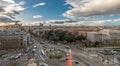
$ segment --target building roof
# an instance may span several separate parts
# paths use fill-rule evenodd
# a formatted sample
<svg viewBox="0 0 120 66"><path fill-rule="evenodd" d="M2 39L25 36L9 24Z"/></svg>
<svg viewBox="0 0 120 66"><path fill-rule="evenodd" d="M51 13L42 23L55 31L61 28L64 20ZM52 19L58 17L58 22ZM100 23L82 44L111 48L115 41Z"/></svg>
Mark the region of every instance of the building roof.
<svg viewBox="0 0 120 66"><path fill-rule="evenodd" d="M103 33L97 32L88 32L86 33L93 34L101 34Z"/></svg>
<svg viewBox="0 0 120 66"><path fill-rule="evenodd" d="M8 31L0 31L0 36L12 36L17 35L26 34L26 32L22 31L14 31L10 30Z"/></svg>

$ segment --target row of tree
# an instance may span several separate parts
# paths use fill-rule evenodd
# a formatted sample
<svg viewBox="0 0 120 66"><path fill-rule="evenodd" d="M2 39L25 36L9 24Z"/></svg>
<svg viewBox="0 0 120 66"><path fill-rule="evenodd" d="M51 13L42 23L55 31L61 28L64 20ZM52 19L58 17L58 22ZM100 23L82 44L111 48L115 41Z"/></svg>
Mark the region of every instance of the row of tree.
<svg viewBox="0 0 120 66"><path fill-rule="evenodd" d="M87 38L82 35L75 35L67 31L59 30L49 30L51 31L46 31L44 36L43 34L43 38L45 38L49 40L51 40L55 42L62 41L60 42L69 43L71 44L72 42L81 41L86 39Z"/></svg>
<svg viewBox="0 0 120 66"><path fill-rule="evenodd" d="M42 38L55 42L53 43L61 42L65 44L69 44L74 43L78 41L79 41L81 46L86 47L96 47L101 43L97 41L94 43L93 43L87 40L86 37L81 34L82 35L76 35L71 33L67 31L59 30L47 30L49 31L45 31L45 33L41 33L43 34L42 37ZM37 37L41 37L39 35L32 33L32 31L30 31L31 34ZM40 34L40 35L41 35L42 34Z"/></svg>

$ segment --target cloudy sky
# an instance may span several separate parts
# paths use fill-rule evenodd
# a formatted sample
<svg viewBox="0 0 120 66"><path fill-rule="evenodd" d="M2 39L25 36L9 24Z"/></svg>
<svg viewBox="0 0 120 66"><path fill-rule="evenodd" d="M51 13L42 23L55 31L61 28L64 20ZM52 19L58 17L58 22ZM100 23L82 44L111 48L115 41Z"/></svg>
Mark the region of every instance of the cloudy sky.
<svg viewBox="0 0 120 66"><path fill-rule="evenodd" d="M56 25L69 25L78 26L82 25L87 26L93 26L110 25L116 25L116 26L120 25L120 0L0 0L0 24L7 23L9 23L19 21L25 24L30 24L37 23L41 22L47 25L49 24Z"/></svg>

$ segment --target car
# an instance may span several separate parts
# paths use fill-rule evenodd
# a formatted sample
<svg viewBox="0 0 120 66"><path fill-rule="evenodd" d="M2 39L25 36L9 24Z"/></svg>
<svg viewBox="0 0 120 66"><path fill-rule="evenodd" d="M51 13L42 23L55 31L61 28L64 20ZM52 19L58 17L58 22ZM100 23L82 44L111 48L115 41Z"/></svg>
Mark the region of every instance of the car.
<svg viewBox="0 0 120 66"><path fill-rule="evenodd" d="M70 47L69 46L65 46L66 49L70 49Z"/></svg>
<svg viewBox="0 0 120 66"><path fill-rule="evenodd" d="M86 66L92 66L90 64L86 64Z"/></svg>
<svg viewBox="0 0 120 66"><path fill-rule="evenodd" d="M47 48L47 46L43 46L43 48Z"/></svg>
<svg viewBox="0 0 120 66"><path fill-rule="evenodd" d="M41 49L41 52L44 56L45 54L45 53L43 49Z"/></svg>
<svg viewBox="0 0 120 66"><path fill-rule="evenodd" d="M35 43L32 41L30 41L29 44L31 44L31 45Z"/></svg>
<svg viewBox="0 0 120 66"><path fill-rule="evenodd" d="M32 51L33 53L37 50L33 48Z"/></svg>
<svg viewBox="0 0 120 66"><path fill-rule="evenodd" d="M114 54L120 54L120 51L114 50L112 50L111 53Z"/></svg>
<svg viewBox="0 0 120 66"><path fill-rule="evenodd" d="M16 59L21 58L19 57L23 54L20 53L15 56Z"/></svg>
<svg viewBox="0 0 120 66"><path fill-rule="evenodd" d="M12 56L8 59L13 60L14 60L14 56Z"/></svg>
<svg viewBox="0 0 120 66"><path fill-rule="evenodd" d="M112 50L115 51L119 54L120 54L120 50Z"/></svg>
<svg viewBox="0 0 120 66"><path fill-rule="evenodd" d="M44 42L40 42L40 44L44 44Z"/></svg>
<svg viewBox="0 0 120 66"><path fill-rule="evenodd" d="M66 58L60 58L59 60L60 62L64 62L68 59Z"/></svg>
<svg viewBox="0 0 120 66"><path fill-rule="evenodd" d="M25 53L28 53L30 50L30 48L26 48L22 51Z"/></svg>
<svg viewBox="0 0 120 66"><path fill-rule="evenodd" d="M110 53L106 50L100 50L96 52L101 54L105 55L108 55Z"/></svg>
<svg viewBox="0 0 120 66"><path fill-rule="evenodd" d="M33 48L37 48L37 46L33 46Z"/></svg>
<svg viewBox="0 0 120 66"><path fill-rule="evenodd" d="M79 64L79 62L77 61L73 61L76 63L74 64Z"/></svg>
<svg viewBox="0 0 120 66"><path fill-rule="evenodd" d="M11 60L15 60L21 57L23 55L20 53L15 55L14 55L9 58Z"/></svg>
<svg viewBox="0 0 120 66"><path fill-rule="evenodd" d="M49 65L43 62L39 63L40 66L49 66Z"/></svg>

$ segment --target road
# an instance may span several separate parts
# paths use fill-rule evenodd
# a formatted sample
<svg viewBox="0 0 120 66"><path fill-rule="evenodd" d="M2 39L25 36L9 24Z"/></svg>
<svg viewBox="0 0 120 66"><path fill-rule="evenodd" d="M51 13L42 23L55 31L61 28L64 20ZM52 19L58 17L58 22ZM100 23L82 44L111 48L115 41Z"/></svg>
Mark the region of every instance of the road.
<svg viewBox="0 0 120 66"><path fill-rule="evenodd" d="M43 50L42 44L40 44L40 40L41 41L43 40L41 40L37 38L33 37L35 42L34 46L37 46L35 53L34 52L35 57L35 61L37 64L37 66L40 66L39 63L43 62L49 65L50 66L65 66L65 62L59 62L59 60L54 59L50 59L46 56L41 53L41 50ZM47 45L50 45L50 47L51 48L56 47L53 45L51 45L49 43L50 42L44 41L43 42Z"/></svg>
<svg viewBox="0 0 120 66"><path fill-rule="evenodd" d="M63 44L63 46L59 46L54 44L50 44L52 43L47 41L41 39L41 40L39 38L35 38L34 36L34 38L36 41L37 42L41 41L48 45L53 48L54 46L54 48L58 48L63 50L67 52L68 52L68 49L65 48ZM51 66L65 66L66 64L66 62L60 62L57 60L53 60L47 59L47 63ZM74 58L74 60L79 61L77 62L83 63L83 60L80 60L84 58L79 58L79 56L78 55L74 53L74 55L72 52L72 54ZM84 63L88 64L85 60ZM73 51L74 52L78 53L79 52ZM39 46L38 45L38 47L39 47ZM39 57L38 56L38 58L39 58Z"/></svg>
<svg viewBox="0 0 120 66"><path fill-rule="evenodd" d="M93 58L92 60L89 56L90 55L85 55L85 53L80 50L74 48L70 48L72 49L72 55L73 59L83 64L86 64L92 66L108 66L106 65L105 65L102 63ZM41 41L53 48L54 46L54 48L58 48L64 50L64 51L68 51L69 50L65 48L63 44L63 46L54 45L56 44L50 44L52 43L45 40L37 38L34 37L36 43L37 41L37 44L41 44L39 42ZM58 60L52 60L48 59L47 58L46 63L48 63L50 66L55 66L53 65L57 66L55 65L60 66L65 66L65 62L64 63L62 62L56 61ZM37 54L36 55L37 58L41 58L39 56L42 54L38 51L40 50L41 46L42 45L38 46L39 50L36 50ZM64 65L60 65L63 64L64 64ZM88 53L87 52L87 54L88 54ZM43 60L42 59L42 61L43 61ZM47 62L47 61L48 61L49 62Z"/></svg>
<svg viewBox="0 0 120 66"><path fill-rule="evenodd" d="M35 60L35 62L37 66L42 66L39 64L43 63L49 66L66 66L66 59L65 61L61 61L56 59L49 59L46 55L45 53L44 55L43 46L45 45L50 48L52 49L54 48L64 50L66 52L68 52L68 48L65 47L65 45L57 45L47 40L46 40L32 36L31 38L33 42L33 43L32 45L27 47L28 48L30 48L30 51L26 53L20 51L22 54L22 56L18 59L15 61L19 62L20 65L18 66L26 66L28 62L28 61L30 58L34 58ZM73 66L109 66L111 65L107 65L103 64L100 60L99 61L97 57L92 57L91 54L93 53L85 51L78 49L74 46L70 46L72 51L72 54ZM8 59L6 58L1 61L0 59L0 63L3 62L5 63L9 61L5 59ZM35 49L35 52L32 52L33 49ZM77 62L78 62L78 64L74 63ZM43 44L40 43L42 42ZM68 46L67 44L66 46ZM34 47L35 46L37 47Z"/></svg>

